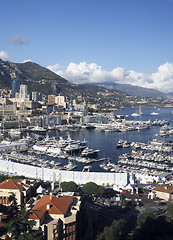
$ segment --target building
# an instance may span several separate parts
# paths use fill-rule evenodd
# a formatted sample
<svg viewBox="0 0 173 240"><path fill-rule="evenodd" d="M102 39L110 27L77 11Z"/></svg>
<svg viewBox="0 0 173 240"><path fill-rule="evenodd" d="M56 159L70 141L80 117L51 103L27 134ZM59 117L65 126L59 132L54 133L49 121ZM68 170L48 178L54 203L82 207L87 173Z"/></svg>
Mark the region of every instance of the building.
<svg viewBox="0 0 173 240"><path fill-rule="evenodd" d="M26 118L30 125L31 126L37 126L41 127L42 125L42 116L34 116L32 117L28 117Z"/></svg>
<svg viewBox="0 0 173 240"><path fill-rule="evenodd" d="M19 93L19 84L17 80L13 80L12 83L12 97L16 97L16 93Z"/></svg>
<svg viewBox="0 0 173 240"><path fill-rule="evenodd" d="M55 104L55 95L51 94L53 95L48 95L48 105L52 105Z"/></svg>
<svg viewBox="0 0 173 240"><path fill-rule="evenodd" d="M8 99L6 98L4 98L2 102L1 100L3 99L0 99L0 104L3 104L1 105L0 106L0 116L15 115L17 110L17 105L18 104L14 103Z"/></svg>
<svg viewBox="0 0 173 240"><path fill-rule="evenodd" d="M166 201L173 200L173 185L171 184L160 184L162 185L157 185L153 190L153 191L158 198L166 200Z"/></svg>
<svg viewBox="0 0 173 240"><path fill-rule="evenodd" d="M67 107L67 100L65 96L64 96L59 95L55 97L55 103L57 106L61 106L66 109Z"/></svg>
<svg viewBox="0 0 173 240"><path fill-rule="evenodd" d="M87 124L88 123L103 123L101 124L105 123L108 123L109 121L108 117L101 114L97 114L99 115L88 115L83 117L83 123Z"/></svg>
<svg viewBox="0 0 173 240"><path fill-rule="evenodd" d="M27 85L20 85L20 92L19 97L22 98L27 98L28 96L28 92Z"/></svg>
<svg viewBox="0 0 173 240"><path fill-rule="evenodd" d="M76 232L78 221L78 213L80 209L80 203L81 205L80 197L68 196L59 196L59 197L52 195L44 195L38 200L37 198L36 202L30 212L31 212L29 219L31 220L35 220L36 221L36 225L37 227L41 227L44 232L47 236L47 238L45 239L51 240L55 239L59 240L62 239L71 240L76 239Z"/></svg>
<svg viewBox="0 0 173 240"><path fill-rule="evenodd" d="M16 199L18 204L20 205L27 202L31 197L35 195L36 191L36 190L39 186L39 182L37 181L28 180L24 179L25 180L19 179L8 179L1 183L0 184L0 204L6 205L10 204L9 203L8 199L10 195L15 194Z"/></svg>
<svg viewBox="0 0 173 240"><path fill-rule="evenodd" d="M45 127L54 127L58 125L62 124L62 119L61 115L45 115L47 116L43 116L42 121L42 126Z"/></svg>
<svg viewBox="0 0 173 240"><path fill-rule="evenodd" d="M42 101L42 93L38 92L32 92L31 95L31 100L36 101Z"/></svg>

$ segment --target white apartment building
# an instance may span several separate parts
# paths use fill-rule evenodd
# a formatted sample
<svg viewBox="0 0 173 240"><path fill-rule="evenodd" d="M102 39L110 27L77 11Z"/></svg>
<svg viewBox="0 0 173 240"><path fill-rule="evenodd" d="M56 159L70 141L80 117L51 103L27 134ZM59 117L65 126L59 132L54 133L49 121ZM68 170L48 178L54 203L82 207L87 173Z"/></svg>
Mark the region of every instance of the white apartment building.
<svg viewBox="0 0 173 240"><path fill-rule="evenodd" d="M28 96L28 92L27 85L20 85L20 90L19 97L22 98L27 98Z"/></svg>
<svg viewBox="0 0 173 240"><path fill-rule="evenodd" d="M66 103L67 105L66 98L67 97L59 95L55 97L55 104L57 104L59 106L64 106L62 107L66 108Z"/></svg>

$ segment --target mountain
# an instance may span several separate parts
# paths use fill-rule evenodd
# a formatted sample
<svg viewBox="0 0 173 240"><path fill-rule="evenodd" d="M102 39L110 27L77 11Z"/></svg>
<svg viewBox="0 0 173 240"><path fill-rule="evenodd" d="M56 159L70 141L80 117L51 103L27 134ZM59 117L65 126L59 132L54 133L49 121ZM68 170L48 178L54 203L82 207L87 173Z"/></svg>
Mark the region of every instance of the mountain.
<svg viewBox="0 0 173 240"><path fill-rule="evenodd" d="M60 93L67 96L74 95L81 95L88 99L88 101L90 97L94 101L97 97L97 93L103 92L102 93L103 96L105 92L112 92L112 90L108 90L104 87L96 86L87 84L81 85L73 84L68 81L50 70L39 65L33 62L19 63L13 63L9 61L4 61L0 59L0 88L4 88L11 89L12 80L18 79L19 84L24 84L28 86L29 92L37 91L46 94L46 95L51 94L56 94ZM125 95L117 90L113 90L113 92L118 92L118 95Z"/></svg>
<svg viewBox="0 0 173 240"><path fill-rule="evenodd" d="M116 89L125 93L133 96L144 97L150 97L157 98L159 97L164 98L168 95L160 91L153 89L146 88L132 85L128 84L121 84L110 82L104 82L100 83L94 83L92 84L102 86L108 89Z"/></svg>
<svg viewBox="0 0 173 240"><path fill-rule="evenodd" d="M65 95L70 95L71 91L74 94L79 94L79 91L76 86L72 84L68 81L60 76L54 73L48 69L41 66L37 64L32 62L20 63L13 63L9 61L4 61L0 59L0 88L4 88L11 89L11 86L12 80L18 79L19 84L23 84L28 85L28 88L29 92L34 91L43 92L41 93L48 94L56 94L61 93Z"/></svg>
<svg viewBox="0 0 173 240"><path fill-rule="evenodd" d="M66 96L70 99L71 97L79 102L85 99L88 104L93 104L97 105L101 109L107 108L107 109L123 107L128 107L135 106L142 102L146 107L146 105L151 106L152 104L156 105L156 101L159 105L159 106L169 104L170 102L166 100L161 99L155 100L154 97L165 97L165 94L162 93L153 89L149 89L133 86L127 84L105 83L100 83L96 85L86 84L72 84L67 80L56 74L48 69L37 64L33 62L19 63L13 63L9 61L4 61L0 59L0 89L11 89L12 81L17 79L20 84L24 84L28 86L29 93L36 91L40 92L46 95L53 94L58 95L59 93ZM153 100L149 98L144 100L137 96L148 96L153 98Z"/></svg>

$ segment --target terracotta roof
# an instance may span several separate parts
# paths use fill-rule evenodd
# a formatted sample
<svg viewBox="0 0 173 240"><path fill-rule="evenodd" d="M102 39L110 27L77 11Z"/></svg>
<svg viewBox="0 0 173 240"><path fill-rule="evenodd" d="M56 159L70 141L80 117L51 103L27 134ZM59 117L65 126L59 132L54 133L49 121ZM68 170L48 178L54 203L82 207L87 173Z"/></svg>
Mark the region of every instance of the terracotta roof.
<svg viewBox="0 0 173 240"><path fill-rule="evenodd" d="M5 224L1 221L6 218L7 218L7 215L3 214L0 216L0 227L1 227Z"/></svg>
<svg viewBox="0 0 173 240"><path fill-rule="evenodd" d="M161 184L163 185L159 185L154 188L154 191L156 191L168 193L173 193L173 185L167 184Z"/></svg>
<svg viewBox="0 0 173 240"><path fill-rule="evenodd" d="M22 189L24 187L28 188L30 186L21 182L23 181L20 179L8 179L4 181L5 182L0 183L0 189Z"/></svg>
<svg viewBox="0 0 173 240"><path fill-rule="evenodd" d="M36 219L41 219L46 212L45 210L37 210L33 211L30 211L29 219L38 220Z"/></svg>
<svg viewBox="0 0 173 240"><path fill-rule="evenodd" d="M66 196L58 197L51 195L44 195L37 203L32 209L33 210L47 210L49 214L65 214L69 206L73 199L73 197L71 196Z"/></svg>

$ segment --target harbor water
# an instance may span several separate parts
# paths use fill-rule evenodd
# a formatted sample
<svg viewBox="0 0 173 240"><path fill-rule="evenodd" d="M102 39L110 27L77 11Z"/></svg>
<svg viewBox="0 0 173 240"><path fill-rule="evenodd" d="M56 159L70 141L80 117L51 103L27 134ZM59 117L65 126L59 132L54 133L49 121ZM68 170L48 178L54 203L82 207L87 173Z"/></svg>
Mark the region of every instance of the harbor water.
<svg viewBox="0 0 173 240"><path fill-rule="evenodd" d="M112 163L118 163L118 158L121 154L131 152L132 148L131 147L127 148L116 148L117 144L120 139L126 140L130 142L138 142L149 143L153 138L157 138L163 140L167 139L168 140L173 140L173 135L165 136L167 137L162 137L158 136L161 126L155 125L145 129L121 132L104 132L97 129L80 129L77 131L60 132L57 130L48 131L49 137L56 136L64 136L64 137L69 135L72 139L79 140L83 141L85 139L88 143L88 148L99 149L100 151L98 154L97 159L105 158L110 159ZM168 121L170 126L173 126L173 108L168 107L166 108L141 108L142 115L135 117L130 115L133 113L138 111L138 109L132 108L127 108L120 110L114 111L114 115L122 114L126 120L136 120L145 121L166 120ZM91 162L92 167L92 171L102 171L99 166L101 162ZM81 171L85 164L76 161L77 166L76 171ZM58 159L59 162L61 162L62 166L68 163L68 159ZM157 113L157 115L151 114L152 112Z"/></svg>

